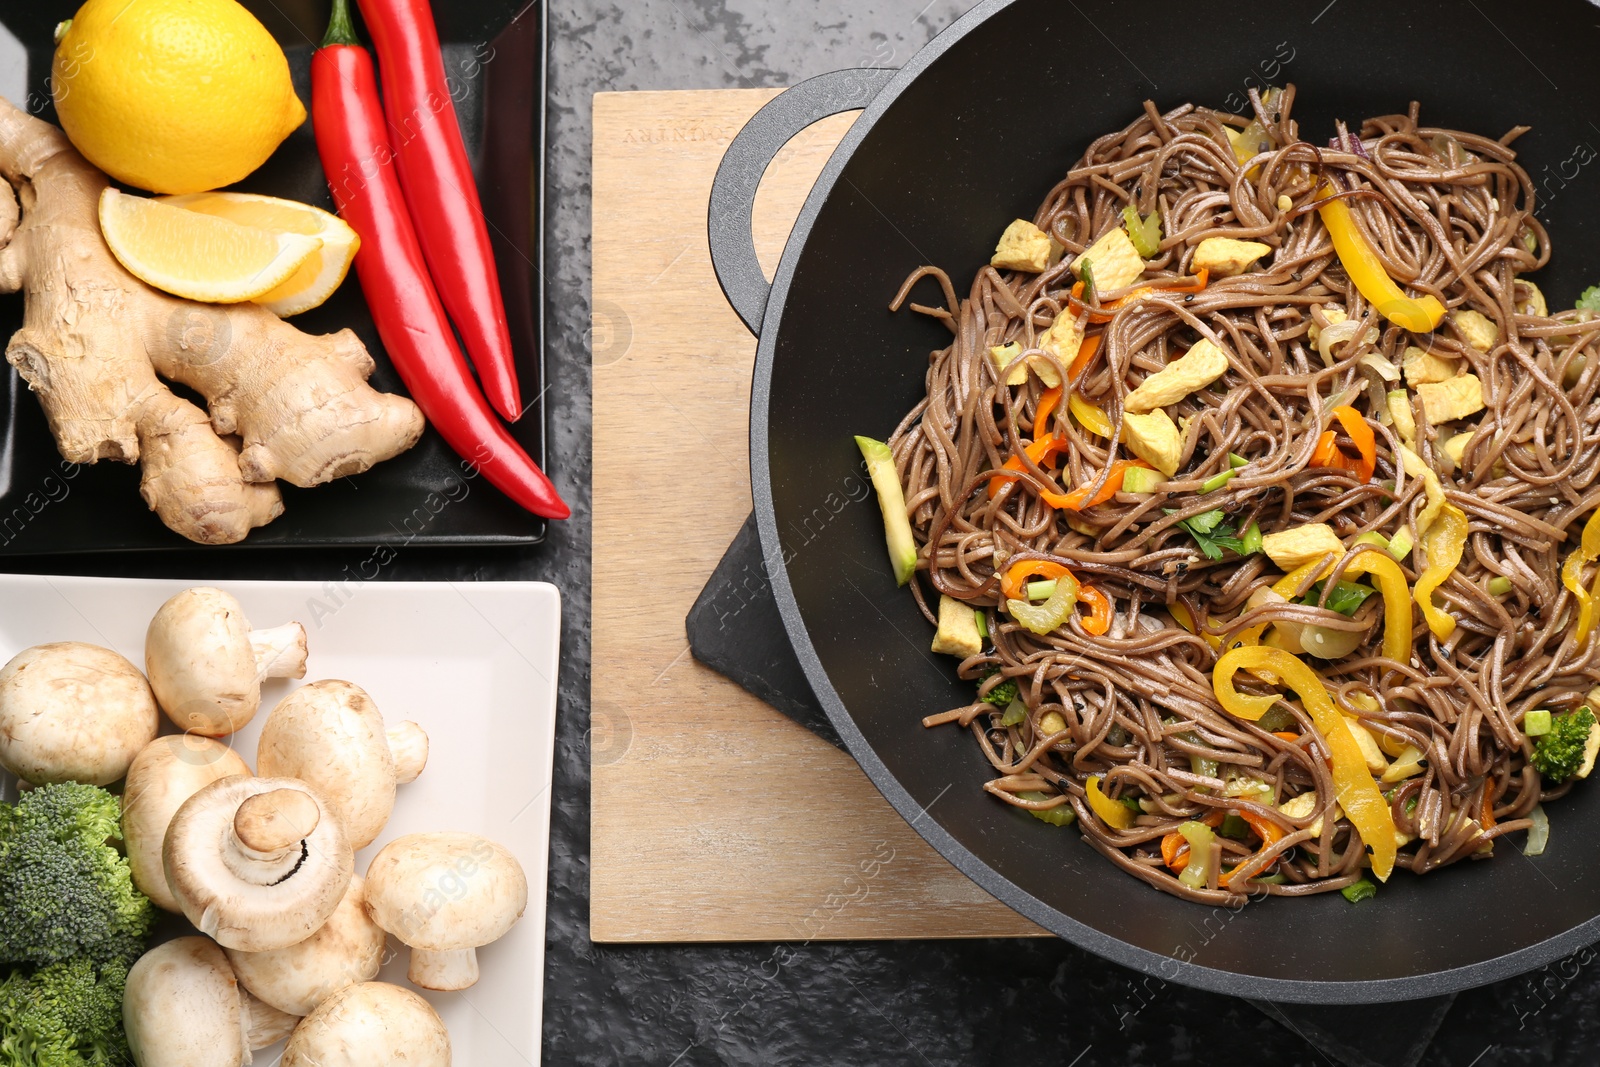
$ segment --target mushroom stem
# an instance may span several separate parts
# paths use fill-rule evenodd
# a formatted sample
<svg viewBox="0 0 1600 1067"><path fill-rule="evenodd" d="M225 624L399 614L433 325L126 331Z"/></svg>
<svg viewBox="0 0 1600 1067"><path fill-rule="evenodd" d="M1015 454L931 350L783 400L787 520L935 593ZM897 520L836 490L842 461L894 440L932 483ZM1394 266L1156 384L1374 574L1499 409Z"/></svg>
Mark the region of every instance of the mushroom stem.
<svg viewBox="0 0 1600 1067"><path fill-rule="evenodd" d="M302 843L318 826L320 815L316 801L306 793L289 789L279 789L250 797L241 803L233 820L231 837L224 854L224 860L232 874L252 884L267 886L274 885L293 871L302 858Z"/></svg>
<svg viewBox="0 0 1600 1067"><path fill-rule="evenodd" d="M306 630L299 622L292 622L280 626L250 631L248 638L256 666L257 678L303 678L306 670L307 646Z"/></svg>
<svg viewBox="0 0 1600 1067"><path fill-rule="evenodd" d="M448 950L430 950L412 948L408 969L408 979L417 986L436 991L457 991L469 988L478 981L480 974L475 948Z"/></svg>
<svg viewBox="0 0 1600 1067"><path fill-rule="evenodd" d="M410 721L404 721L386 729L387 742L394 760L396 784L406 784L416 779L422 772L427 762L429 751L429 738L419 725Z"/></svg>
<svg viewBox="0 0 1600 1067"><path fill-rule="evenodd" d="M252 1050L265 1048L287 1038L294 1030L300 1019L263 1002L241 987L239 991L242 1006L241 1021L245 1036L245 1047Z"/></svg>
<svg viewBox="0 0 1600 1067"><path fill-rule="evenodd" d="M238 808L233 824L235 833L246 848L259 853L275 854L296 845L314 831L320 820L320 813L316 801L306 793L289 789L280 789L247 798Z"/></svg>

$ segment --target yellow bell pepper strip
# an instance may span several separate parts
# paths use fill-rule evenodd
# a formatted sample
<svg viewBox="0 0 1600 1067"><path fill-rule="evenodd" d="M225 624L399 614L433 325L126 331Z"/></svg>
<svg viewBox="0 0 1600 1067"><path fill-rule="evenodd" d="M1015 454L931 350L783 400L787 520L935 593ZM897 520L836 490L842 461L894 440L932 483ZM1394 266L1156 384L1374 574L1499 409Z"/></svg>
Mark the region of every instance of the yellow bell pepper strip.
<svg viewBox="0 0 1600 1067"><path fill-rule="evenodd" d="M1317 192L1318 211L1328 231L1338 257L1347 274L1364 297L1388 320L1413 333L1427 333L1435 329L1446 313L1445 307L1430 294L1416 299L1408 297L1388 275L1376 253L1356 226L1348 206L1342 199L1334 199L1335 191L1331 184L1325 182Z"/></svg>
<svg viewBox="0 0 1600 1067"><path fill-rule="evenodd" d="M1070 412L1085 429L1103 438L1111 438L1113 434L1113 426L1104 411L1078 394L1074 393L1069 396L1068 403Z"/></svg>
<svg viewBox="0 0 1600 1067"><path fill-rule="evenodd" d="M1459 508L1446 503L1423 539L1427 566L1418 578L1414 588L1415 599L1434 636L1441 641L1449 638L1456 627L1456 619L1433 604L1432 594L1453 572L1461 559L1468 534L1468 519Z"/></svg>
<svg viewBox="0 0 1600 1067"><path fill-rule="evenodd" d="M1086 780L1085 787L1088 804L1092 811L1106 824L1118 830L1127 830L1134 825L1136 815L1132 810L1121 803L1106 796L1100 789L1101 778L1093 777Z"/></svg>
<svg viewBox="0 0 1600 1067"><path fill-rule="evenodd" d="M1597 597L1582 585L1582 568L1600 558L1600 509L1589 518L1583 529L1580 547L1569 555L1563 565L1561 573L1563 584L1572 593L1578 604L1577 624L1574 636L1576 643L1580 645L1585 642L1595 622ZM1596 574L1595 589L1600 592L1600 574Z"/></svg>
<svg viewBox="0 0 1600 1067"><path fill-rule="evenodd" d="M1363 483L1370 482L1376 467L1376 442L1374 432L1357 410L1347 405L1334 408L1333 413L1359 451L1359 458L1350 456L1337 446L1337 433L1330 429L1322 434L1311 461L1311 466L1348 470L1354 472Z"/></svg>
<svg viewBox="0 0 1600 1067"><path fill-rule="evenodd" d="M1178 624L1190 633L1200 636L1216 651L1220 651L1222 647L1222 638L1217 635L1197 630L1195 619L1186 606L1179 601L1166 606L1168 610Z"/></svg>
<svg viewBox="0 0 1600 1067"><path fill-rule="evenodd" d="M1385 606L1385 624L1383 651L1385 657L1403 664L1410 663L1412 651L1412 624L1413 618L1411 596L1404 574L1397 562L1385 553L1367 550L1352 558L1344 573L1348 575L1367 574L1373 577L1383 597Z"/></svg>
<svg viewBox="0 0 1600 1067"><path fill-rule="evenodd" d="M1277 697L1254 697L1239 693L1233 685L1233 675L1240 669L1267 668L1300 696L1303 705L1322 735L1330 755L1337 800L1369 850L1373 871L1380 881L1386 881L1394 867L1396 848L1392 812L1366 767L1366 762L1344 716L1339 712L1320 678L1299 659L1281 650L1261 647L1235 649L1221 656L1213 672L1213 686L1220 704L1234 716L1255 721L1276 701Z"/></svg>
<svg viewBox="0 0 1600 1067"><path fill-rule="evenodd" d="M1417 453L1404 445L1400 445L1400 456L1406 475L1422 479L1428 502L1418 516L1414 532L1417 538L1425 537L1427 532L1438 516L1445 503L1444 493L1437 473L1423 461Z"/></svg>

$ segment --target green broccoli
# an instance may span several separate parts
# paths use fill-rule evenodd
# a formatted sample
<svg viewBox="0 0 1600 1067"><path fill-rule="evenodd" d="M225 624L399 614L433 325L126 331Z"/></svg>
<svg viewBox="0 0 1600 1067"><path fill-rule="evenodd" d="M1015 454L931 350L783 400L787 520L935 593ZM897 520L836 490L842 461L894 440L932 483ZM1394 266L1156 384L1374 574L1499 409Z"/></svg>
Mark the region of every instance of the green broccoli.
<svg viewBox="0 0 1600 1067"><path fill-rule="evenodd" d="M1591 286L1583 291L1583 292L1575 303L1575 308L1581 310L1600 311L1600 286Z"/></svg>
<svg viewBox="0 0 1600 1067"><path fill-rule="evenodd" d="M128 966L120 961L107 963L98 970L87 958L42 967L30 974L21 969L0 980L0 1063L7 1067L118 1067L132 1062L123 1029L121 1007Z"/></svg>
<svg viewBox="0 0 1600 1067"><path fill-rule="evenodd" d="M49 785L26 792L15 806L0 804L0 915L0 964L48 965L82 957L95 966L117 961L129 963L141 953L155 913L150 901L134 887L128 862L108 841L120 839L120 800L108 792L90 785L66 783Z"/></svg>
<svg viewBox="0 0 1600 1067"><path fill-rule="evenodd" d="M1545 778L1557 783L1566 781L1579 772L1586 760L1589 737L1596 724L1596 716L1586 705L1575 712L1555 717L1549 732L1539 737L1532 756L1532 763Z"/></svg>
<svg viewBox="0 0 1600 1067"><path fill-rule="evenodd" d="M980 699L997 707L1005 708L1019 696L1019 688L1015 680L1007 679L997 685ZM984 676L984 680L998 671L991 671Z"/></svg>

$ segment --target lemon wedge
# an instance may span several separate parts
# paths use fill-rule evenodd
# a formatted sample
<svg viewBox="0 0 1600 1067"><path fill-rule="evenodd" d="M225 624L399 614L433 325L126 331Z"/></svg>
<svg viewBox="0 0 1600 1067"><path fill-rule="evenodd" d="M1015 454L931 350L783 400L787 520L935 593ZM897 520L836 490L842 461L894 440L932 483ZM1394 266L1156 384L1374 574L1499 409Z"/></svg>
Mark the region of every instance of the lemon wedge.
<svg viewBox="0 0 1600 1067"><path fill-rule="evenodd" d="M358 234L336 215L300 202L256 194L233 192L207 192L158 198L158 202L262 230L318 238L323 244L290 277L267 293L250 299L284 318L304 312L323 304L342 285L360 245Z"/></svg>
<svg viewBox="0 0 1600 1067"><path fill-rule="evenodd" d="M108 187L99 198L99 218L103 236L114 255L131 273L153 287L188 299L216 303L237 303L261 297L289 280L323 245L319 238L302 234L275 232L240 224L149 199L130 196Z"/></svg>

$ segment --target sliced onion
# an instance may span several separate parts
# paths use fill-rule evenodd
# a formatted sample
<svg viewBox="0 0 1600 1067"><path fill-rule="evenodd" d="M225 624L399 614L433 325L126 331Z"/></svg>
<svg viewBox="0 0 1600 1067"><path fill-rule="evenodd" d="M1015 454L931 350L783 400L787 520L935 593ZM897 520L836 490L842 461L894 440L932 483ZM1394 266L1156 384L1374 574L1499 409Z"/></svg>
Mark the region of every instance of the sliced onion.
<svg viewBox="0 0 1600 1067"><path fill-rule="evenodd" d="M1327 327L1321 330L1316 342L1316 346L1327 367L1335 366L1336 360L1332 352L1333 347L1358 338L1364 344L1376 343L1378 336L1376 329L1364 326L1363 321L1346 319L1345 321Z"/></svg>
<svg viewBox="0 0 1600 1067"><path fill-rule="evenodd" d="M1311 624L1281 621L1272 623L1263 639L1263 643L1297 655L1308 654L1324 660L1340 659L1354 652L1367 638L1370 630L1348 630L1327 628ZM1248 610L1276 603L1289 603L1286 599L1265 585L1252 593L1247 603Z"/></svg>
<svg viewBox="0 0 1600 1067"><path fill-rule="evenodd" d="M1523 851L1524 855L1531 857L1540 856L1545 850L1548 842L1550 831L1548 818L1541 805L1536 805L1530 814L1531 824Z"/></svg>
<svg viewBox="0 0 1600 1067"><path fill-rule="evenodd" d="M1361 359L1360 364L1373 370L1385 381L1392 383L1401 379L1401 369L1397 367L1388 359L1379 353L1374 352L1368 354Z"/></svg>
<svg viewBox="0 0 1600 1067"><path fill-rule="evenodd" d="M1321 659L1330 660L1339 659L1352 653L1364 642L1368 635L1368 630L1337 630L1310 625L1300 627L1300 642L1306 653Z"/></svg>

